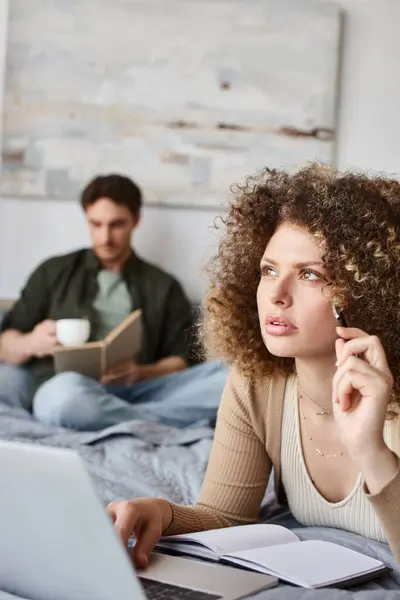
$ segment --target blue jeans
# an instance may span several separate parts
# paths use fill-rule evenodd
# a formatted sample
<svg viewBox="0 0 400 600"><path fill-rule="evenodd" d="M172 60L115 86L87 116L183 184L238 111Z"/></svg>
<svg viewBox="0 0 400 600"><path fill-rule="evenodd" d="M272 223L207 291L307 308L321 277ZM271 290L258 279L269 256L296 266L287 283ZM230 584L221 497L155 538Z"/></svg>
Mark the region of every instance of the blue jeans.
<svg viewBox="0 0 400 600"><path fill-rule="evenodd" d="M222 393L226 380L228 368L220 363L210 361L170 375L160 377L128 386L104 386L91 378L72 372L65 372L55 376L40 387L33 398L33 414L39 421L77 430L94 431L126 421L137 419L161 423L178 427L195 425L214 424Z"/></svg>
<svg viewBox="0 0 400 600"><path fill-rule="evenodd" d="M27 410L29 409L31 402L31 397L33 386L33 378L29 369L27 368L4 363L0 363L0 403L13 407L18 407Z"/></svg>

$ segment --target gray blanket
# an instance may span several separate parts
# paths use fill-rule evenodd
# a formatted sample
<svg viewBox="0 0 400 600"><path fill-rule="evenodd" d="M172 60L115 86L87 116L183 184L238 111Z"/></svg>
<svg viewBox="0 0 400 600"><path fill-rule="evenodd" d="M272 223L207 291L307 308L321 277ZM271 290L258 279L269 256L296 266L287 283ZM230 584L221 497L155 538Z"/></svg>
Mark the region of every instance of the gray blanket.
<svg viewBox="0 0 400 600"><path fill-rule="evenodd" d="M104 504L118 499L150 495L162 496L176 502L185 503L193 502L198 496L209 454L213 431L207 428L188 428L181 430L155 424L132 421L95 433L80 433L43 425L35 421L24 411L0 405L0 438L60 447L68 447L77 450L85 461ZM360 588L345 591L331 589L311 591L283 585L257 596L257 600L340 600L353 598L353 600L400 600L400 569L396 566L386 545L369 541L356 535L328 528L299 528L288 513L280 511L275 504L273 492L269 490L263 508L263 520L279 522L294 529L302 539L324 539L337 542L379 558L394 569L391 575L378 581L366 584ZM0 600L11 600L11 596L0 591Z"/></svg>
<svg viewBox="0 0 400 600"><path fill-rule="evenodd" d="M196 428L176 429L163 425L133 421L125 423L97 432L76 432L39 423L23 410L8 407L0 404L0 439L11 440L74 449L83 457L97 487L99 493L105 504L124 498L159 495L176 502L189 503L198 495L208 458L213 434L213 430L208 428Z"/></svg>

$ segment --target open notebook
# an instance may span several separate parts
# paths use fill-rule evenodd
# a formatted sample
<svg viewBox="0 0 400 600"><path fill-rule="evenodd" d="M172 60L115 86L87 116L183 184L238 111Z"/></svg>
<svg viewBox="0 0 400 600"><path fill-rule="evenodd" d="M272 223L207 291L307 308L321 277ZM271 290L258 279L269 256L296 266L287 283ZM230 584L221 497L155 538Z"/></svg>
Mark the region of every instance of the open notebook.
<svg viewBox="0 0 400 600"><path fill-rule="evenodd" d="M162 537L156 548L160 551L167 551L227 563L274 576L286 581L305 588L338 587L359 583L382 575L390 570L381 562L337 544L321 541L302 541L291 531L278 525L258 524L212 530L190 534Z"/></svg>
<svg viewBox="0 0 400 600"><path fill-rule="evenodd" d="M54 366L57 373L65 371L74 371L95 379L100 379L108 370L125 361L133 360L141 349L142 337L142 312L139 308L133 312L107 335L104 340L90 342L77 346L57 346L54 352Z"/></svg>

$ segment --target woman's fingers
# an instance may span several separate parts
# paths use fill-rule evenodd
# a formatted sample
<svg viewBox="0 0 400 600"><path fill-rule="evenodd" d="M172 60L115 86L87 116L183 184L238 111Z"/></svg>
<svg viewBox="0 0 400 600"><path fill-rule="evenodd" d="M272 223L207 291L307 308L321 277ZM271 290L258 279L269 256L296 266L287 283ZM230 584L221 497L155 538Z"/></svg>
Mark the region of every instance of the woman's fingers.
<svg viewBox="0 0 400 600"><path fill-rule="evenodd" d="M153 551L155 544L159 541L161 534L160 525L158 522L150 521L142 528L138 536L135 548L135 554L134 552L135 559L140 566L145 567L147 566L152 551Z"/></svg>
<svg viewBox="0 0 400 600"><path fill-rule="evenodd" d="M155 545L161 536L163 527L162 518L155 499L138 499L130 501L124 501L112 503L107 507L107 511L114 524L114 526L125 547L127 547L130 538L133 534L136 539L135 547L130 550L136 563L143 568L147 566L151 553Z"/></svg>
<svg viewBox="0 0 400 600"><path fill-rule="evenodd" d="M333 403L340 403L341 409L345 411L349 410L354 405L354 398L350 397L354 390L348 390L348 379L344 379L347 372L357 372L367 376L375 373L376 371L365 361L353 355L345 361L345 363L338 368L333 378L332 387L332 399ZM347 381L347 385L340 387L343 380Z"/></svg>
<svg viewBox="0 0 400 600"><path fill-rule="evenodd" d="M348 340L356 338L368 337L370 335L369 334L362 330L358 328L350 327L337 327L336 329L340 337L346 340Z"/></svg>
<svg viewBox="0 0 400 600"><path fill-rule="evenodd" d="M375 368L365 361L353 355L352 354L337 370L333 378L332 387L332 399L333 403L339 403L342 410L347 411L355 407L359 394L364 395L370 394L371 395L385 393L392 387L392 378L389 371L388 375Z"/></svg>
<svg viewBox="0 0 400 600"><path fill-rule="evenodd" d="M337 381L335 398L337 403L339 404L342 411L346 412L355 408L361 396L362 391L371 381L371 374L367 372L357 371L359 370L347 369Z"/></svg>
<svg viewBox="0 0 400 600"><path fill-rule="evenodd" d="M383 378L380 374L372 371L368 373L355 370L348 370L338 383L337 390L337 394L342 410L350 410L354 409L362 397L378 398L383 397L387 397L391 387L387 380ZM358 392L358 398L354 398L354 391Z"/></svg>
<svg viewBox="0 0 400 600"><path fill-rule="evenodd" d="M108 507L107 511L111 518L114 524L114 526L124 545L127 546L134 529L138 526L138 522L140 518L134 504L128 501L118 503L118 510L115 509L113 503Z"/></svg>
<svg viewBox="0 0 400 600"><path fill-rule="evenodd" d="M385 373L390 373L384 349L378 337L364 334L366 335L358 335L357 337L347 338L347 342L342 339L343 344L337 346L338 340L336 342L337 366L341 366L350 357L356 355L363 355L370 365L379 370ZM344 331L353 331L339 328ZM352 330L358 332L361 330L356 330Z"/></svg>

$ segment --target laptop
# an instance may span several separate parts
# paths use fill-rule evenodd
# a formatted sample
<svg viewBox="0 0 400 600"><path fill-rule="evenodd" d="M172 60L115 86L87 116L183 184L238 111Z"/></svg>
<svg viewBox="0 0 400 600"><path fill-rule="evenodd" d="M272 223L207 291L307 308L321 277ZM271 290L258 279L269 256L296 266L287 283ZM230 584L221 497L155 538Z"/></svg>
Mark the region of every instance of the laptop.
<svg viewBox="0 0 400 600"><path fill-rule="evenodd" d="M71 450L11 442L0 441L0 590L34 600L234 600L247 597L277 584L277 580L270 576L220 565L156 553L152 555L148 569L136 573L128 549L124 548L96 492L91 479L79 455Z"/></svg>

